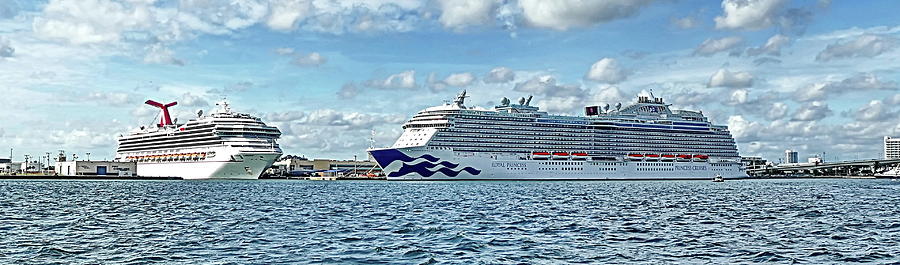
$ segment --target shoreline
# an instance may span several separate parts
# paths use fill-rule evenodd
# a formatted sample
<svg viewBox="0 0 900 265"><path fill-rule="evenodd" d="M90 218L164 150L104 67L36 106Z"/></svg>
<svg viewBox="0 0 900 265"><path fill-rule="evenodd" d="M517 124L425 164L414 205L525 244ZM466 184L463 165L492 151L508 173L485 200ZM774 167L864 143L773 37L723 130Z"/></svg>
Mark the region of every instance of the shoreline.
<svg viewBox="0 0 900 265"><path fill-rule="evenodd" d="M183 180L182 178L176 177L146 177L134 176L130 177L110 176L67 176L45 175L0 175L0 180ZM754 177L730 179L725 180L758 180L781 179L891 179L889 178L881 178L873 176L792 176L788 177L776 176L765 176L763 177ZM592 180L587 179L557 180L548 179L546 180L531 179L527 180L511 180L507 179L499 180L494 181L657 181L675 181L686 180L709 181L706 179L614 179ZM388 181L384 178L351 178L342 177L334 179L327 179L335 181L357 180L364 181ZM311 179L307 177L299 178L275 177L262 177L258 180L310 180L321 181L324 179ZM491 180L471 180L474 181L493 181ZM461 182L467 180L457 180Z"/></svg>

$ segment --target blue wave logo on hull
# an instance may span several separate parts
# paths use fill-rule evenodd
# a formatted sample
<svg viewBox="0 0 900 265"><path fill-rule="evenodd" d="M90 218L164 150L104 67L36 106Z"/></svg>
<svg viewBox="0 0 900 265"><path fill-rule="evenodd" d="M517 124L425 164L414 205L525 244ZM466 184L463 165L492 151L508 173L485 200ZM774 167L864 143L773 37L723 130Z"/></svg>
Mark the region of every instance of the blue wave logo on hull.
<svg viewBox="0 0 900 265"><path fill-rule="evenodd" d="M444 174L450 177L455 177L464 171L470 173L468 174L477 175L482 171L470 167L466 167L458 171L453 171L452 169L445 167L440 168L433 171L426 169L428 168L425 164L431 164L426 162L417 164L409 165L404 163L398 171L390 173L388 176L391 177L399 177L408 174L412 173L416 173L424 177L430 177L435 174L439 172Z"/></svg>
<svg viewBox="0 0 900 265"><path fill-rule="evenodd" d="M388 149L384 150L375 150L370 152L381 167L384 168L396 161L402 161L403 163L401 167L398 171L389 173L387 177L398 177L414 173L418 174L424 177L430 177L439 172L450 177L456 177L464 171L473 175L478 175L482 171L471 167L465 167L459 170L452 170L460 165L446 161L440 161L440 159L429 154L425 154L415 158L409 156L395 149ZM429 162L421 162L413 165L407 164L418 159L424 159ZM443 167L431 170L439 166Z"/></svg>

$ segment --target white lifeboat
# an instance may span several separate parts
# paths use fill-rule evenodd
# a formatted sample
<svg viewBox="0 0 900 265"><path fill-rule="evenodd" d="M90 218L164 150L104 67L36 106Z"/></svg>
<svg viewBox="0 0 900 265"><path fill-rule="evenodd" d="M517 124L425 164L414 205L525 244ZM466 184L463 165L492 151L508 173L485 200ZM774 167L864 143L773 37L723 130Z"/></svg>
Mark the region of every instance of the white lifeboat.
<svg viewBox="0 0 900 265"><path fill-rule="evenodd" d="M546 160L550 158L551 154L548 152L533 152L531 156L532 159L537 160Z"/></svg>
<svg viewBox="0 0 900 265"><path fill-rule="evenodd" d="M660 159L662 160L660 161L674 161L676 158L676 156L672 154L663 154Z"/></svg>
<svg viewBox="0 0 900 265"><path fill-rule="evenodd" d="M706 155L693 155L693 160L696 161L702 162L707 161L709 157Z"/></svg>
<svg viewBox="0 0 900 265"><path fill-rule="evenodd" d="M553 152L551 158L555 160L566 160L570 157L568 152Z"/></svg>
<svg viewBox="0 0 900 265"><path fill-rule="evenodd" d="M626 156L628 160L636 161L640 161L643 160L644 156L643 154L629 154Z"/></svg>
<svg viewBox="0 0 900 265"><path fill-rule="evenodd" d="M584 152L573 152L571 155L572 160L587 160L588 158L588 154Z"/></svg>

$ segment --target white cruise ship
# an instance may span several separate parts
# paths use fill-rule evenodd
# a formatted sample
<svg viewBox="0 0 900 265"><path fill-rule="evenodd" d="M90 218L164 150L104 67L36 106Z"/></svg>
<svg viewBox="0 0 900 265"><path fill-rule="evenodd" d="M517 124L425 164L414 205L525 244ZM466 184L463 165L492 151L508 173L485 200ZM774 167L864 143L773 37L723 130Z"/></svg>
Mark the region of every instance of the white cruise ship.
<svg viewBox="0 0 900 265"><path fill-rule="evenodd" d="M403 126L404 132L392 147L367 150L383 169L388 180L591 180L624 179L712 179L717 176L728 178L742 178L747 176L742 167L734 140L726 126L711 124L701 112L671 109L660 97L639 97L637 103L623 108L620 103L614 108L595 106L585 108L586 116L569 116L548 114L529 104L532 97L520 99L517 105L505 98L492 110L469 108L464 103L466 96L464 90L453 103L427 108L419 112Z"/></svg>
<svg viewBox="0 0 900 265"><path fill-rule="evenodd" d="M282 133L275 127L268 126L258 118L247 114L233 112L225 101L216 104L219 108L206 116L200 111L196 118L182 124L173 123L167 109L177 103L161 104L148 99L147 104L155 106L161 109L160 123L150 127L142 127L128 134L119 137L116 161L135 161L137 165L137 174L141 176L178 177L185 179L256 179L283 153L276 141Z"/></svg>

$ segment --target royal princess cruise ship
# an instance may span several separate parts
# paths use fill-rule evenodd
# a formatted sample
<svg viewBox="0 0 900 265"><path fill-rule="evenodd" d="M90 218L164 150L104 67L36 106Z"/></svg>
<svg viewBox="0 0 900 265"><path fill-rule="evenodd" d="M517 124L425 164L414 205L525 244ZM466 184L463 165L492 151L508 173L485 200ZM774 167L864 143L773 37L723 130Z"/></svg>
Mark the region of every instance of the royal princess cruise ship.
<svg viewBox="0 0 900 265"><path fill-rule="evenodd" d="M387 174L388 180L590 180L635 179L712 179L717 176L728 178L740 178L747 177L740 163L740 159L734 140L726 126L711 124L701 112L671 109L660 97L639 97L637 103L623 108L620 103L611 111L609 105L585 107L586 116L567 116L550 114L530 105L531 97L520 99L517 105L505 98L493 110L477 109L465 106L466 95L464 90L454 102L421 110L403 126L404 132L392 147L367 150Z"/></svg>
<svg viewBox="0 0 900 265"><path fill-rule="evenodd" d="M218 109L206 116L200 111L196 118L182 124L173 123L170 117L168 108L178 103L161 104L149 99L146 103L161 109L160 122L154 126L140 128L126 135L119 136L119 144L116 157L117 161L133 161L137 163L137 174L141 176L178 177L185 179L256 179L283 153L276 141L282 133L275 127L268 126L259 118L246 114L233 112L226 101L217 103Z"/></svg>

